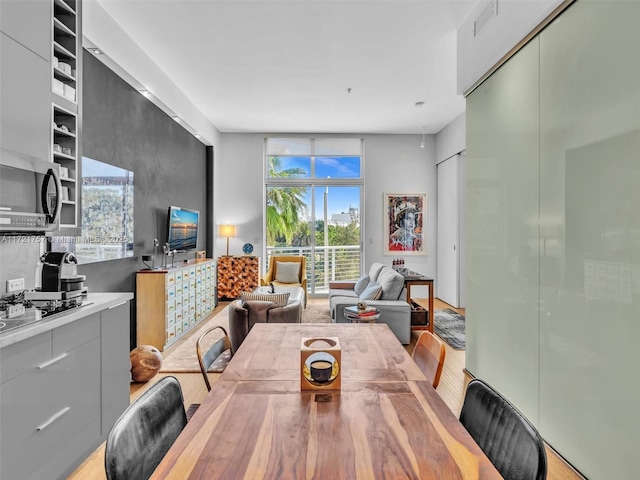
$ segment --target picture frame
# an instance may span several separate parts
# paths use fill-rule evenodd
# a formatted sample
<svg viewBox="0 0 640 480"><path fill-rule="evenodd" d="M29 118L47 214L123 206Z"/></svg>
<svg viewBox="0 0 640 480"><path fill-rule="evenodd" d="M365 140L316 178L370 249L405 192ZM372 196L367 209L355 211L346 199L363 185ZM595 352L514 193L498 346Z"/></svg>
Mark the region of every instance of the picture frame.
<svg viewBox="0 0 640 480"><path fill-rule="evenodd" d="M427 255L426 237L427 215L427 193L385 193L383 210L385 217L383 222L384 226L384 255L398 255L402 256L413 255Z"/></svg>

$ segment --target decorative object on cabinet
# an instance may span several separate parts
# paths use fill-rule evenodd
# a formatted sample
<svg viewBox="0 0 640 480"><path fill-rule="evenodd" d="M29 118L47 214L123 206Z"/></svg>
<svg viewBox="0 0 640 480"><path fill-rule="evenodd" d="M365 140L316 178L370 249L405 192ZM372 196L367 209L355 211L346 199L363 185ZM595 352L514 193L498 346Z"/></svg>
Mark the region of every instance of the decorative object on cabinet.
<svg viewBox="0 0 640 480"><path fill-rule="evenodd" d="M132 382L145 383L154 377L158 373L161 368L163 363L163 359L162 355L158 349L151 345L142 345L135 348L130 352L131 374Z"/></svg>
<svg viewBox="0 0 640 480"><path fill-rule="evenodd" d="M219 237L226 237L226 254L225 256L229 257L229 237L236 237L236 229L235 225L228 224L224 224L219 226Z"/></svg>
<svg viewBox="0 0 640 480"><path fill-rule="evenodd" d="M235 256L223 256L218 258L217 272L218 278L218 299L234 299L239 297L242 291L246 291L250 292L257 288L259 283L259 257Z"/></svg>
<svg viewBox="0 0 640 480"><path fill-rule="evenodd" d="M392 255L400 252L404 255L426 255L426 240L425 233L426 229L427 199L426 194L392 194L386 193L384 197L384 211L385 215L384 224L384 255Z"/></svg>
<svg viewBox="0 0 640 480"><path fill-rule="evenodd" d="M214 260L210 259L194 259L174 269L148 270L141 270L136 273L137 323L137 345L155 345L161 352L212 313L216 305Z"/></svg>
<svg viewBox="0 0 640 480"><path fill-rule="evenodd" d="M247 255L251 255L253 252L254 248L252 244L250 243L245 243L243 246L243 253Z"/></svg>

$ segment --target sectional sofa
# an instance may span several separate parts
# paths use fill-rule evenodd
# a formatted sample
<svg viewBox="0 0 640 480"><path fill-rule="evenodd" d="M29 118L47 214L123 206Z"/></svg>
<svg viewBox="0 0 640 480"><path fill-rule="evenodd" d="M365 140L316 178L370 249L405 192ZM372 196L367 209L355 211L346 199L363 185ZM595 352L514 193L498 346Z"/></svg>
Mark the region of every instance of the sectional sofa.
<svg viewBox="0 0 640 480"><path fill-rule="evenodd" d="M411 311L410 306L406 301L406 290L404 286L404 277L390 267L380 263L373 263L370 268L369 272L358 280L333 282L330 283L329 297L332 322L337 323L347 323L351 321L344 316L344 308L348 306L354 306L360 301L365 301L367 305L376 307L380 312L380 317L377 322L387 324L402 344L409 344L411 337ZM372 299L372 295L379 298Z"/></svg>

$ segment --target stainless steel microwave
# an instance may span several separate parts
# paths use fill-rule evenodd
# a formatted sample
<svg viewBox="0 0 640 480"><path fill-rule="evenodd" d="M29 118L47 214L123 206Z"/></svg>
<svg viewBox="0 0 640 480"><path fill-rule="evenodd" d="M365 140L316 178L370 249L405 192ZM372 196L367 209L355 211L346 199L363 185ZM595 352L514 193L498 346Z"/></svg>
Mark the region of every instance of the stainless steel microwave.
<svg viewBox="0 0 640 480"><path fill-rule="evenodd" d="M61 187L58 164L7 150L1 148L0 153L0 232L15 233L50 233L58 229L61 206Z"/></svg>

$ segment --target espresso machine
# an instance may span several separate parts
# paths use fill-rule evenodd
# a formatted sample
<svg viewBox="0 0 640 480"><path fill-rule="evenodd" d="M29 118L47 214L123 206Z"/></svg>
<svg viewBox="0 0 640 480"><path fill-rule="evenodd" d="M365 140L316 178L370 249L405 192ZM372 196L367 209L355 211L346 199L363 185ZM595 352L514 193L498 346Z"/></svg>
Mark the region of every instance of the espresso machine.
<svg viewBox="0 0 640 480"><path fill-rule="evenodd" d="M41 292L69 292L64 296L71 297L75 292L79 295L82 293L83 283L86 277L77 273L77 260L74 254L70 252L47 252L40 258L42 271L41 278Z"/></svg>

